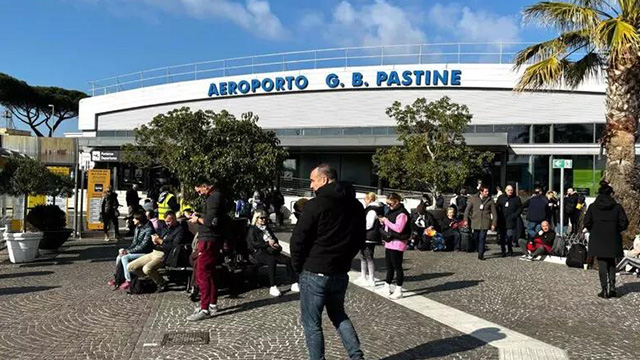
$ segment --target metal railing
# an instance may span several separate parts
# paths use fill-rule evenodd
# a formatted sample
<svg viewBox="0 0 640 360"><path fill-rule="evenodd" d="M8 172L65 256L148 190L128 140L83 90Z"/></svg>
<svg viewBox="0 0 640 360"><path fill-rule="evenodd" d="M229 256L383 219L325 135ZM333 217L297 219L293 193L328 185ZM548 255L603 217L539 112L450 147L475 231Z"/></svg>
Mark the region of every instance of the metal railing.
<svg viewBox="0 0 640 360"><path fill-rule="evenodd" d="M313 193L310 189L310 179L297 178L293 177L292 178L280 177L280 190L283 195L306 197L312 197ZM387 188L383 188L381 193L386 194L394 192L399 194L405 198L410 198L417 199L421 197L424 192L416 191ZM377 187L353 184L353 186L357 193L377 192L378 191Z"/></svg>
<svg viewBox="0 0 640 360"><path fill-rule="evenodd" d="M525 46L534 43L522 42L495 42L491 43L441 43L353 47L322 49L248 56L162 67L125 74L89 82L92 96L100 95L139 88L177 82L228 76L287 71L296 71L323 68L417 64L452 63L484 63L511 64L516 53Z"/></svg>

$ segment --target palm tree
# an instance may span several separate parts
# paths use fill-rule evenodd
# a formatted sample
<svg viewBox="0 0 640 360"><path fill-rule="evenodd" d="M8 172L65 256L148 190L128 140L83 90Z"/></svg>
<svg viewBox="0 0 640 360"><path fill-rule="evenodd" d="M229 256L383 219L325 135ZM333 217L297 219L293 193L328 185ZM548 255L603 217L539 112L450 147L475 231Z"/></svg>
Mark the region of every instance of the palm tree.
<svg viewBox="0 0 640 360"><path fill-rule="evenodd" d="M527 66L516 87L516 91L533 90L542 90L560 86L575 88L588 78L605 76L607 85L606 94L606 127L600 142L607 155L605 178L616 189L618 198L632 221L625 238L627 242L637 233L640 222L640 209L639 174L635 162L635 148L640 110L640 0L574 0L570 1L544 1L525 8L523 14L524 21L536 23L559 32L559 37L524 48L515 57L516 69Z"/></svg>

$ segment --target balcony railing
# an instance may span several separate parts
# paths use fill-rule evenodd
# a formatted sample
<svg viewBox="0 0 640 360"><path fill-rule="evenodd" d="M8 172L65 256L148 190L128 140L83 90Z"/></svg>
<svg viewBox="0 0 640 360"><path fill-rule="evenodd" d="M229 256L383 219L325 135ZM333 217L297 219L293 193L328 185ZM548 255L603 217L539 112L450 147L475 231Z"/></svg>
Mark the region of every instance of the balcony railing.
<svg viewBox="0 0 640 360"><path fill-rule="evenodd" d="M261 73L304 70L324 68L396 65L413 64L456 63L476 63L511 64L517 51L533 43L515 42L495 42L493 43L443 43L353 47L311 50L260 55L200 62L155 68L116 76L90 82L90 93L94 96L145 87L178 82L220 77Z"/></svg>

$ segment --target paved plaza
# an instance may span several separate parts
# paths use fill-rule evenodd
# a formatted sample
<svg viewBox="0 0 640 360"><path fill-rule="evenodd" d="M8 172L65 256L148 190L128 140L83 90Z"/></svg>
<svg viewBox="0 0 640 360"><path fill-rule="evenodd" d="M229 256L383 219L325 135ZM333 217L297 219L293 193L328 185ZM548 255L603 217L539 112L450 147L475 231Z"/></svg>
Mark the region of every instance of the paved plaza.
<svg viewBox="0 0 640 360"><path fill-rule="evenodd" d="M395 303L353 283L349 286L346 308L356 327L367 359L531 359L562 358L561 353L571 359L637 359L640 349L640 282L633 276L623 276L619 299L605 300L595 297L598 290L597 272L571 269L563 265L519 261L515 258L492 257L481 263L474 254L420 252L406 253L405 261L407 297ZM106 283L112 272L118 245L91 239L69 241L57 256L39 259L35 264L10 264L5 248L0 254L0 359L305 359L306 355L303 332L299 320L299 294L288 292L288 285L283 285L284 294L279 298L270 298L266 288L243 291L237 299L223 294L220 300L221 312L214 318L197 323L188 323L185 318L196 306L182 290L138 296L112 290ZM208 334L210 341L205 345L162 345L165 337L179 332ZM328 359L345 359L346 355L331 323L325 315L325 333ZM382 248L376 248L377 278L383 278L384 262ZM537 347L556 349L559 353L528 351ZM290 235L280 232L279 237L285 242ZM278 275L284 280L284 269L280 267ZM260 275L264 283L266 275L262 269ZM513 351L520 345L523 351Z"/></svg>

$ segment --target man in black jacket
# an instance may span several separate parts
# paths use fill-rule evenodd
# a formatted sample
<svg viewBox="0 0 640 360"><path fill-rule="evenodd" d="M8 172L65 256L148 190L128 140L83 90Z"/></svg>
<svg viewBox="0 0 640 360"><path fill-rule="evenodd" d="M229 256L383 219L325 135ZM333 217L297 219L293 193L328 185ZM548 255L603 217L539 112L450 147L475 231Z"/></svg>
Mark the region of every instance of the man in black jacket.
<svg viewBox="0 0 640 360"><path fill-rule="evenodd" d="M512 185L507 185L505 189L505 193L499 196L496 202L498 217L498 223L499 239L501 247L502 256L506 257L508 251L509 257L513 255L512 243L518 241L517 236L518 218L522 212L522 204L520 198L514 193L514 189Z"/></svg>
<svg viewBox="0 0 640 360"><path fill-rule="evenodd" d="M205 319L211 316L211 314L217 312L217 289L214 281L215 277L215 270L217 255L223 243L224 237L229 228L230 220L227 210L229 210L225 204L225 200L222 194L214 185L209 182L201 182L201 184L195 187L196 192L202 196L206 196L205 205L205 211L199 216L190 218L189 222L198 225L198 253L196 271L196 281L200 290L201 299L200 310L189 316L186 320L193 321L197 321Z"/></svg>
<svg viewBox="0 0 640 360"><path fill-rule="evenodd" d="M170 211L166 213L165 221L167 226L161 235L156 234L152 235L152 239L154 246L154 250L150 253L129 263L128 270L130 273L134 273L138 276L148 276L158 285L157 292L161 292L166 291L166 282L158 272L159 269L165 266L168 257L172 250L184 243L189 243L190 239L187 237L185 227L177 221L175 212Z"/></svg>
<svg viewBox="0 0 640 360"><path fill-rule="evenodd" d="M356 331L344 310L344 299L349 280L347 273L354 257L363 246L366 238L366 228L364 208L356 198L353 188L337 181L337 172L328 165L323 164L314 169L310 174L311 187L316 193L316 197L305 204L304 212L295 227L291 240L291 257L294 268L301 273L300 280L300 292L301 321L303 326L310 360L324 359L324 339L322 329L322 313L325 306L329 317L337 330L351 360L364 358Z"/></svg>
<svg viewBox="0 0 640 360"><path fill-rule="evenodd" d="M533 239L537 233L541 230L541 223L547 219L549 210L547 197L546 199L541 188L536 188L534 191L534 195L525 202L523 206L524 208L528 208L527 217L526 216L527 221L526 230L529 240Z"/></svg>
<svg viewBox="0 0 640 360"><path fill-rule="evenodd" d="M129 231L128 235L131 236L133 235L135 229L135 225L133 223L133 214L141 208L140 203L140 199L138 193L138 184L133 184L131 188L126 192L126 203L128 210L127 220L127 224Z"/></svg>

